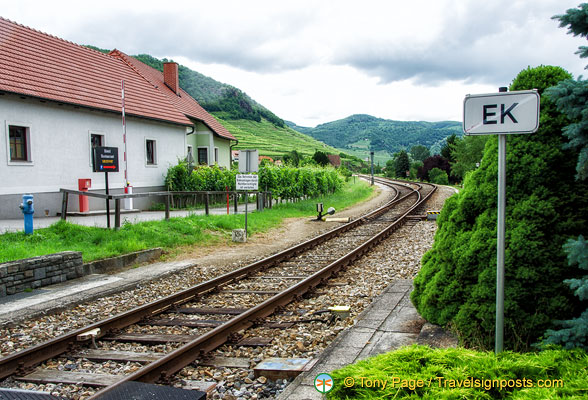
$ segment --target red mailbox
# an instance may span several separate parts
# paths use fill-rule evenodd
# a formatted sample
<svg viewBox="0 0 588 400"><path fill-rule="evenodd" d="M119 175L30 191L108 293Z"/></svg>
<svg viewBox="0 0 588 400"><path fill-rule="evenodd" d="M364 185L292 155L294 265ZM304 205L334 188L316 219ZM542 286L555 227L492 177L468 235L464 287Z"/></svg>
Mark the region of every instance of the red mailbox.
<svg viewBox="0 0 588 400"><path fill-rule="evenodd" d="M89 200L87 196L80 195L79 198L79 208L80 212L88 212L89 210ZM89 188L91 188L91 179L78 179L78 190L81 191L88 191Z"/></svg>

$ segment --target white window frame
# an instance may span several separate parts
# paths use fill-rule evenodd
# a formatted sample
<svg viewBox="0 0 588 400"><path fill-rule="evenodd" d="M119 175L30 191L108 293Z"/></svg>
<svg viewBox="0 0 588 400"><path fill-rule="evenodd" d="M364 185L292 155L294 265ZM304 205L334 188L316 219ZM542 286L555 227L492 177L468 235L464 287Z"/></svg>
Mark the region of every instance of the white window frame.
<svg viewBox="0 0 588 400"><path fill-rule="evenodd" d="M97 135L102 136L102 146L107 146L106 141L106 136L105 132L101 131L94 131L90 130L89 132L88 130L88 136L89 156L89 165L92 169L93 167L93 156L92 139L91 141L92 135Z"/></svg>
<svg viewBox="0 0 588 400"><path fill-rule="evenodd" d="M145 137L144 142L144 151L145 157L144 155L145 165L146 167L155 168L158 166L158 156L157 143L157 139L150 137ZM152 141L154 142L153 155L153 163L148 163L147 154L147 141Z"/></svg>
<svg viewBox="0 0 588 400"><path fill-rule="evenodd" d="M32 124L24 122L18 121L13 121L5 120L5 131L6 151L7 165L12 166L34 166L33 149L31 130L33 130ZM26 136L27 156L27 160L12 160L10 154L10 126L17 126L26 128Z"/></svg>
<svg viewBox="0 0 588 400"><path fill-rule="evenodd" d="M218 147L214 147L214 162L217 164L219 164L219 149Z"/></svg>
<svg viewBox="0 0 588 400"><path fill-rule="evenodd" d="M196 165L200 165L199 154L200 149L206 149L207 158L206 163L206 165L211 165L209 164L210 160L209 147L207 146L198 146L197 148L196 161Z"/></svg>

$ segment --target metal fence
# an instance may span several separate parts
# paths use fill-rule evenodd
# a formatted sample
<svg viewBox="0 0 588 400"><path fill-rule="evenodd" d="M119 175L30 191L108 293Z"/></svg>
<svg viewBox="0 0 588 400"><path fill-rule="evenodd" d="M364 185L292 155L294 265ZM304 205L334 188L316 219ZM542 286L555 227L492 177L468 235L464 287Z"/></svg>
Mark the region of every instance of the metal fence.
<svg viewBox="0 0 588 400"><path fill-rule="evenodd" d="M127 199L158 196L164 198L165 212L165 219L169 221L170 215L170 205L173 201L175 195L184 198L191 195L195 200L199 195L203 200L206 215L209 215L210 209L210 197L220 195L232 197L233 203L234 213L237 213L238 207L238 199L241 194L246 196L245 201L248 201L249 195L256 195L258 211L264 208L272 208L272 193L268 191L254 191L248 192L226 191L171 191L151 192L127 194L104 194L80 191L61 188L60 191L63 195L61 213L61 219L66 221L69 199L69 195L76 195L92 197L103 199L106 201L106 209L107 227L110 228L110 208L109 201L113 199L115 203L114 212L115 218L114 225L115 229L120 228L121 218L120 219L121 209L120 204L122 200Z"/></svg>

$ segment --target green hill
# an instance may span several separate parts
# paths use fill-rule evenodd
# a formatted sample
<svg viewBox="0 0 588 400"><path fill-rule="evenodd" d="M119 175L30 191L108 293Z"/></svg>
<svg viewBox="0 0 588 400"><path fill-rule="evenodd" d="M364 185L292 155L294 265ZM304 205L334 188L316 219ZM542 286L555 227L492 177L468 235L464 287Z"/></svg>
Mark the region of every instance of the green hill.
<svg viewBox="0 0 588 400"><path fill-rule="evenodd" d="M340 154L338 150L302 133L296 131L286 126L282 127L276 126L264 118L260 122L242 119L237 120L229 118L228 114L223 112L211 112L239 141L238 145L233 147L234 150L245 149L258 149L260 154L272 157L281 156L285 153L295 150L305 155L312 155L317 150L325 151L329 154Z"/></svg>
<svg viewBox="0 0 588 400"><path fill-rule="evenodd" d="M296 126L293 122L286 122L291 128L311 136L318 140L335 147L347 153L363 158L367 157L370 151L375 151L377 159L389 158L394 153L403 149L407 150L411 147L418 144L431 148L433 152L438 152L446 137L455 134L462 135L462 123L452 121L435 122L413 121L397 121L378 118L368 115L359 114L335 121L319 125L314 128Z"/></svg>

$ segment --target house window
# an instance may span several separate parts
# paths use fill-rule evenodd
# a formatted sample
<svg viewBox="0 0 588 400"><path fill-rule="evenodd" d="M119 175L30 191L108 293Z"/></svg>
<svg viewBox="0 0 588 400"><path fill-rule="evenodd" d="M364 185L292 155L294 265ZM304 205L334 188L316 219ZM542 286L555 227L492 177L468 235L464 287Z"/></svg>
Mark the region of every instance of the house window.
<svg viewBox="0 0 588 400"><path fill-rule="evenodd" d="M215 147L214 149L215 163L217 163L218 165L219 157L219 149Z"/></svg>
<svg viewBox="0 0 588 400"><path fill-rule="evenodd" d="M30 149L29 145L30 140L29 135L30 131L28 127L23 126L9 125L9 139L10 157L10 161L22 162L31 161L30 154Z"/></svg>
<svg viewBox="0 0 588 400"><path fill-rule="evenodd" d="M157 163L156 145L156 141L152 139L146 139L145 144L146 142L146 164L149 165L156 165Z"/></svg>
<svg viewBox="0 0 588 400"><path fill-rule="evenodd" d="M208 165L208 148L206 147L199 147L198 150L198 164L201 165Z"/></svg>
<svg viewBox="0 0 588 400"><path fill-rule="evenodd" d="M92 149L96 147L103 147L104 145L104 135L98 134L91 134L91 147Z"/></svg>
<svg viewBox="0 0 588 400"><path fill-rule="evenodd" d="M104 134L90 133L90 166L93 167L94 165L94 148L99 147L103 147L105 144Z"/></svg>

